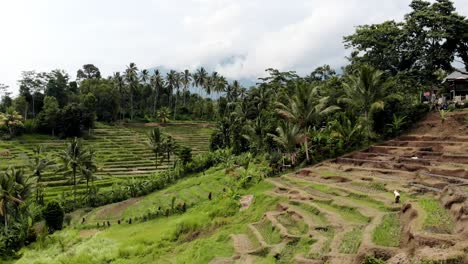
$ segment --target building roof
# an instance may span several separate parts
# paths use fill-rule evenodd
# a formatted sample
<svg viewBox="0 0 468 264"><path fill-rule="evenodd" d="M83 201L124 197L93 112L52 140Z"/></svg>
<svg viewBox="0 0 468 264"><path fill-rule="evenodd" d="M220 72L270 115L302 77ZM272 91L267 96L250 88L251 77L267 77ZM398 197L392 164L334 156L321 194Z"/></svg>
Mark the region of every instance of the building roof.
<svg viewBox="0 0 468 264"><path fill-rule="evenodd" d="M464 74L464 73L458 71L454 71L446 77L443 81L445 83L446 81L453 80L468 80L468 74Z"/></svg>

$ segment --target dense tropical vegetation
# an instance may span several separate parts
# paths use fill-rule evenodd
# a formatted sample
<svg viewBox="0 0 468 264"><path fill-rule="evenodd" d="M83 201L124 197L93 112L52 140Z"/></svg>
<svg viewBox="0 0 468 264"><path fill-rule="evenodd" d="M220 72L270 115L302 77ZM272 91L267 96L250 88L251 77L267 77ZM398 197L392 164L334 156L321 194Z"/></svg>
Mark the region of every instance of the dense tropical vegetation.
<svg viewBox="0 0 468 264"><path fill-rule="evenodd" d="M13 167L0 172L0 227L0 256L11 256L22 246L34 241L37 235L32 227L35 222L45 219L50 232L61 229L63 221L53 221L63 218L63 209L67 212L84 207L94 207L143 195L162 189L181 179L221 163L235 171L237 185L231 188L234 194L237 188L245 188L268 176L296 167L315 163L365 146L373 142L397 135L425 114L431 106L420 104L419 96L424 87L438 83L442 74L452 70L454 60L461 60L468 71L468 20L455 12L454 4L447 0L438 0L433 3L419 0L412 0L411 11L402 22L388 21L380 24L359 26L355 33L344 38L346 47L350 49L349 63L339 74L327 64L319 67L306 76L300 76L294 71L281 71L269 68L255 87L244 87L236 80L231 81L214 71L210 73L203 66L195 70L171 70L164 74L159 70L139 69L135 63L130 63L123 71L104 78L96 65L87 64L77 71L75 80L63 70L46 72L24 71L19 81L19 95L13 99L4 88L0 109L0 134L3 140L13 139L21 134L41 133L69 139L68 145L55 157L39 146L34 150L34 155L29 161L31 173ZM191 149L186 146L176 146L179 142L156 127L148 134L147 145L154 154L154 164L156 168L176 154L178 160L164 171L143 179L132 178L111 192L99 192L94 184L96 168L94 150L83 145L83 138L90 139L97 122L113 124L123 123L156 122L164 124L175 120L210 121L216 125L210 140L211 152L192 156ZM40 184L43 171L52 169L70 181L73 189L73 198L58 199L45 205L41 194L48 190ZM263 174L252 172L249 163L253 161L268 165ZM76 192L79 181L86 181L86 191L83 195ZM167 214L185 212L185 204L177 208L174 204Z"/></svg>

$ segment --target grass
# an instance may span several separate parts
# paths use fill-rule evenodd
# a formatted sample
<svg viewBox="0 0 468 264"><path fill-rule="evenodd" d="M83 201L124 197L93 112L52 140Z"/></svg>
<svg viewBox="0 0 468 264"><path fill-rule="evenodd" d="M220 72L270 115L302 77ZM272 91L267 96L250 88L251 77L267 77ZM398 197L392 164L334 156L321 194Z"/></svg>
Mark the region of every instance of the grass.
<svg viewBox="0 0 468 264"><path fill-rule="evenodd" d="M95 151L95 160L98 167L96 184L104 191L111 190L110 186L115 183L119 184L128 177L149 177L155 170L153 154L146 144L146 134L152 127L145 127L141 130L119 126L113 126L97 123L96 128L91 136L84 140L84 144L92 147ZM9 141L0 141L0 169L4 169L10 166L25 168L28 159L32 154L33 147L40 144L45 146L48 153L53 156L66 147L66 141L48 135L32 134L26 134ZM191 124L179 123L163 127L163 131L172 136L179 145L191 147L194 155L208 150L209 137L212 131L209 123ZM44 195L45 200L53 199L65 192L72 190L72 185L64 179L63 175L57 173L51 169L43 173L42 183L46 186ZM157 169L159 170L171 165L176 158L174 154L170 161L166 161ZM86 184L78 184L79 188L83 189ZM29 173L27 167L25 173Z"/></svg>
<svg viewBox="0 0 468 264"><path fill-rule="evenodd" d="M355 193L351 193L345 198L348 200L369 207L385 212L391 210L381 201L376 200L367 195Z"/></svg>
<svg viewBox="0 0 468 264"><path fill-rule="evenodd" d="M398 247L400 243L400 222L397 214L388 214L383 217L382 221L375 229L372 235L372 241L377 245L391 247Z"/></svg>
<svg viewBox="0 0 468 264"><path fill-rule="evenodd" d="M359 210L353 207L346 206L333 203L333 201L324 201L316 200L312 202L318 205L318 206L331 211L340 215L343 219L343 220L355 223L361 224L365 224L369 222L370 218L360 213Z"/></svg>
<svg viewBox="0 0 468 264"><path fill-rule="evenodd" d="M308 229L308 225L301 220L296 219L291 215L287 213L286 214L280 215L277 218L280 223L286 228L287 228L289 234L296 235L302 235L306 233Z"/></svg>
<svg viewBox="0 0 468 264"><path fill-rule="evenodd" d="M185 213L168 217L158 218L147 222L117 225L99 231L96 235L84 238L80 236L80 224L73 229L67 229L56 233L43 243L36 242L22 250L22 258L15 263L21 264L92 263L102 264L107 263L129 264L138 263L209 263L214 257L229 257L234 254L230 235L248 230L247 224L260 221L266 211L274 210L280 199L263 194L268 190L272 190L272 186L263 181L247 190L240 190L240 194L253 194L256 198L249 209L241 212L235 210L226 216L218 213L228 211L227 203L231 198L217 195L211 202L204 198L197 202ZM223 183L227 178L223 173L224 169L213 169L206 172L205 176L194 177L176 183L171 190L163 190L142 198L143 204L147 199L151 204L156 198L163 197L165 193L176 192L199 180L204 184L217 183ZM138 203L127 208L126 214L134 216L144 212L144 207L140 208ZM271 234L270 241L276 241L281 240L278 233L272 230L271 224L265 223L266 232ZM275 263L271 257L257 256L258 263Z"/></svg>
<svg viewBox="0 0 468 264"><path fill-rule="evenodd" d="M313 206L308 204L306 204L293 201L289 203L292 205L297 206L308 214L308 217L312 218L312 220L317 224L315 225L322 226L328 224L328 222L326 216L320 212L320 210Z"/></svg>
<svg viewBox="0 0 468 264"><path fill-rule="evenodd" d="M328 185L321 184L305 181L293 179L286 177L282 178L291 183L296 184L300 186L308 187L317 191L331 195L342 196L347 194L342 190L328 186Z"/></svg>
<svg viewBox="0 0 468 264"><path fill-rule="evenodd" d="M345 254L353 254L357 253L357 249L358 250L361 243L362 235L362 229L361 227L357 227L350 231L344 234L343 238L339 247L339 252Z"/></svg>
<svg viewBox="0 0 468 264"><path fill-rule="evenodd" d="M256 226L259 232L262 236L266 243L272 245L280 243L282 240L281 236L278 230L273 226L271 222L267 220L264 220L259 223Z"/></svg>
<svg viewBox="0 0 468 264"><path fill-rule="evenodd" d="M419 201L420 206L422 207L425 212L426 216L423 223L423 228L428 231L436 233L441 233L452 234L454 227L454 221L449 211L442 207L438 201L432 198L424 198Z"/></svg>

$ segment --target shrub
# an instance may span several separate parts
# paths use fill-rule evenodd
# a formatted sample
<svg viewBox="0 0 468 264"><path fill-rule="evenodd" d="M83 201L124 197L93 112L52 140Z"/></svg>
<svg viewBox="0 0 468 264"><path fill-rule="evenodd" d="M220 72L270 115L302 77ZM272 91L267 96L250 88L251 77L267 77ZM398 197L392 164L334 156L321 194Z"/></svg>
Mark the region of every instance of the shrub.
<svg viewBox="0 0 468 264"><path fill-rule="evenodd" d="M58 230L61 230L63 226L64 215L64 211L63 209L58 202L54 201L50 201L46 206L43 211L43 217L50 233L52 233Z"/></svg>
<svg viewBox="0 0 468 264"><path fill-rule="evenodd" d="M183 165L186 165L187 163L192 161L192 149L188 147L184 146L179 150L178 155L180 159L181 160Z"/></svg>

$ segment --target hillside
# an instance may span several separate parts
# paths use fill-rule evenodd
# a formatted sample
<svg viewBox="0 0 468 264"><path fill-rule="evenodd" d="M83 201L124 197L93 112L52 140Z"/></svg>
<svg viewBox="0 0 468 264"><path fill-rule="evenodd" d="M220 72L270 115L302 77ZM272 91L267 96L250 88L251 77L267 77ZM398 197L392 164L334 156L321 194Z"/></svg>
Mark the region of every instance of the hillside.
<svg viewBox="0 0 468 264"><path fill-rule="evenodd" d="M254 195L254 201L248 210L240 210L232 201L229 186L233 181L222 165L179 182L171 187L144 197L105 206L89 211L82 210L75 212L70 228L54 234L50 240L36 243L22 251L23 257L15 263L252 263L361 263L369 255L393 263L467 263L468 235L468 126L465 112L449 113L444 123L437 114L431 114L409 133L399 137L318 165L266 180L248 189L239 191L235 196ZM187 212L167 217L153 217L166 208L183 203L188 205ZM394 204L393 190L401 192L401 204ZM258 173L260 166L253 166L251 173ZM111 227L102 227L108 220ZM212 200L207 199L210 192L213 196ZM87 221L81 224L83 216Z"/></svg>
<svg viewBox="0 0 468 264"><path fill-rule="evenodd" d="M158 170L163 170L172 165L176 157L172 156L170 161L166 160L156 169L154 163L154 156L147 143L147 135L151 128L159 124L135 124L131 126L111 126L99 123L93 131L91 137L84 141L85 145L91 146L95 151L95 155L98 171L94 174L97 178L94 184L104 191L110 189L114 184L133 177L146 177ZM65 148L66 140L61 140L50 136L40 135L24 135L10 141L0 141L0 168L5 169L9 166L24 168L28 173L27 160L31 157L33 148L38 145L43 145L52 157ZM173 137L179 146L189 146L194 154L208 151L209 139L212 129L209 123L176 123L161 126L163 132ZM52 168L42 175L42 184L45 188L45 201L54 198L66 191L72 190L72 183ZM85 183L78 184L78 190L84 191Z"/></svg>

